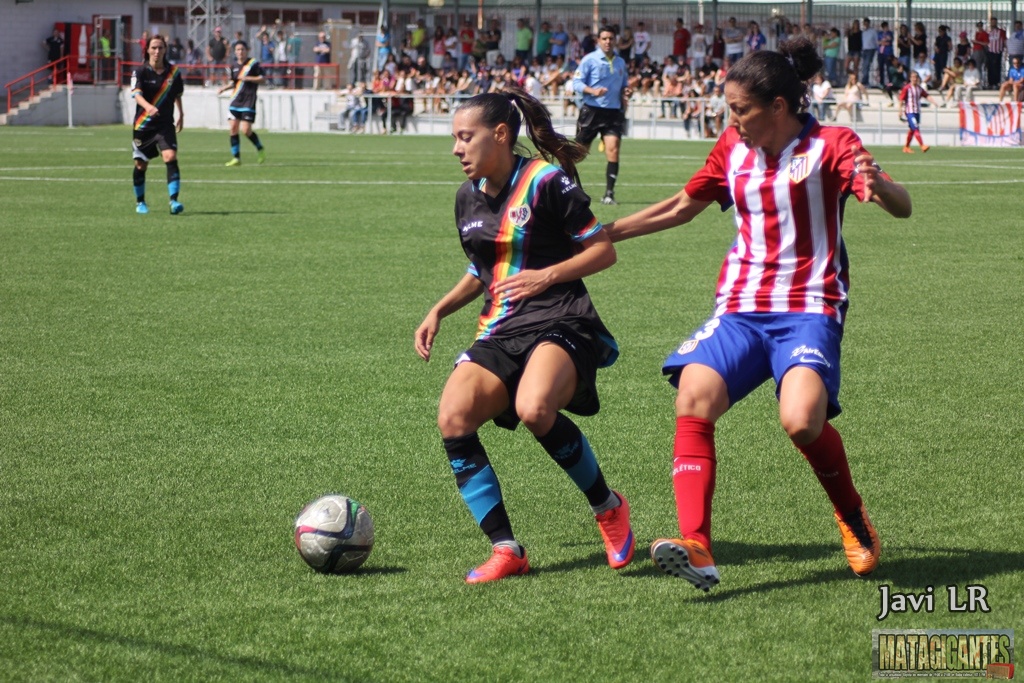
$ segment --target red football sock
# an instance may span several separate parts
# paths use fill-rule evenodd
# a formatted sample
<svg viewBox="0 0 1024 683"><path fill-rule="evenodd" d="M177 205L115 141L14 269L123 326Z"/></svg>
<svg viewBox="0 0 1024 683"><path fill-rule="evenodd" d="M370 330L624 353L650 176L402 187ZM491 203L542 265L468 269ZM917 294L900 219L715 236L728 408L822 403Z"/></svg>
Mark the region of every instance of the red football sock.
<svg viewBox="0 0 1024 683"><path fill-rule="evenodd" d="M914 135L914 131L910 130L909 130L906 137L905 146L908 148L913 140Z"/></svg>
<svg viewBox="0 0 1024 683"><path fill-rule="evenodd" d="M688 417L677 417L673 465L673 480L681 538L698 540L711 550L710 534L712 501L715 485L716 460L714 438L715 423L700 418Z"/></svg>
<svg viewBox="0 0 1024 683"><path fill-rule="evenodd" d="M797 446L813 469L819 481L825 490L836 511L842 516L858 509L862 503L861 497L854 486L841 436L830 423L826 422L823 431L815 441L802 446Z"/></svg>
<svg viewBox="0 0 1024 683"><path fill-rule="evenodd" d="M914 136L917 141L922 148L924 145L923 139L919 131L914 131Z"/></svg>

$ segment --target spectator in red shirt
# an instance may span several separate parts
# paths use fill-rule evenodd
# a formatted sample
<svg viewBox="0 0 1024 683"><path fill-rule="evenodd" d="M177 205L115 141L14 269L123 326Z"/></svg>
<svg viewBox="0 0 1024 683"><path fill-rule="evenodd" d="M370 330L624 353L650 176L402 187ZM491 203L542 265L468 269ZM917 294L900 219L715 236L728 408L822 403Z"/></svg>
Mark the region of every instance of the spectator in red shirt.
<svg viewBox="0 0 1024 683"><path fill-rule="evenodd" d="M460 43L460 52L458 64L459 71L461 71L467 68L468 61L472 53L476 38L475 30L472 26L470 19L464 19L463 25L460 29L458 35Z"/></svg>
<svg viewBox="0 0 1024 683"><path fill-rule="evenodd" d="M685 26L682 18L677 18L675 31L673 35L673 50L672 54L677 64L680 65L688 64L687 57L691 42L691 35L689 31Z"/></svg>
<svg viewBox="0 0 1024 683"><path fill-rule="evenodd" d="M976 31L972 43L972 57L980 69L984 68L987 62L986 54L988 49L989 35L985 30L983 22L979 21L976 24Z"/></svg>

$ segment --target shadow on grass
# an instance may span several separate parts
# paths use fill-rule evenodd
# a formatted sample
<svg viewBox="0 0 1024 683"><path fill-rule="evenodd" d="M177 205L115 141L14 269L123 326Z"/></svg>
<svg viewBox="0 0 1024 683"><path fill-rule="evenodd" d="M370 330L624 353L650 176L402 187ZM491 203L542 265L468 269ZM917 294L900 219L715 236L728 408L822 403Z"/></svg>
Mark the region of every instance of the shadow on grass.
<svg viewBox="0 0 1024 683"><path fill-rule="evenodd" d="M268 210L249 210L240 209L236 210L214 211L187 210L178 217L197 216L231 216L251 214L254 215L277 215L283 212Z"/></svg>
<svg viewBox="0 0 1024 683"><path fill-rule="evenodd" d="M922 590L928 586L962 585L982 583L984 579L1007 573L1024 573L1024 552L1002 552L961 548L921 547L888 547L884 545L878 568L870 576L859 579L853 575L846 562L839 539L835 544L764 544L728 541L715 541L714 549L719 570L726 573L724 585L712 590L708 596L708 600L719 601L743 595L760 593L806 585L843 581L860 580L878 584L891 584L899 590ZM790 569L786 577L754 585L728 589L728 567L776 562L808 563L834 559L834 568L815 570ZM651 541L638 540L632 564L620 571L622 576L630 578L663 577L663 573L651 562L647 551ZM534 573L563 572L605 566L606 558L604 552L593 552L584 557L535 568ZM562 544L566 547L593 546L589 542Z"/></svg>
<svg viewBox="0 0 1024 683"><path fill-rule="evenodd" d="M344 578L352 578L380 576L384 575L403 574L409 571L407 568L394 566L395 567L361 567L349 572L343 572L329 575Z"/></svg>
<svg viewBox="0 0 1024 683"><path fill-rule="evenodd" d="M11 626L28 636L27 630L47 634L64 641L68 641L69 645L86 643L119 646L135 652L149 651L194 662L205 661L216 665L238 667L260 675L315 676L329 681L338 675L337 670L306 667L249 656L234 656L191 645L170 643L143 637L108 632L71 624L65 624L24 617L0 616L0 624Z"/></svg>

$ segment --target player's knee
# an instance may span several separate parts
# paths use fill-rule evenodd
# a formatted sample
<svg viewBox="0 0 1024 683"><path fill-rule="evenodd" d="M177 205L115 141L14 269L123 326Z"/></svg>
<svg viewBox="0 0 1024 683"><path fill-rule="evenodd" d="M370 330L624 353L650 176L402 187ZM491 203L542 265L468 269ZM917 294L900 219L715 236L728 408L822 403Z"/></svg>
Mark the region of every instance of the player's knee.
<svg viewBox="0 0 1024 683"><path fill-rule="evenodd" d="M799 410L780 410L780 419L783 428L793 443L797 445L806 445L816 440L821 433L825 422L809 411Z"/></svg>
<svg viewBox="0 0 1024 683"><path fill-rule="evenodd" d="M516 412L523 425L534 434L541 436L550 431L558 412L552 404L540 398L518 397L516 404Z"/></svg>
<svg viewBox="0 0 1024 683"><path fill-rule="evenodd" d="M479 426L466 411L454 406L442 404L439 409L437 421L438 427L443 438L454 438L468 434L476 430Z"/></svg>
<svg viewBox="0 0 1024 683"><path fill-rule="evenodd" d="M675 400L676 417L695 417L715 421L725 411L717 404L721 403L715 398L702 391L696 391L684 385L680 387Z"/></svg>

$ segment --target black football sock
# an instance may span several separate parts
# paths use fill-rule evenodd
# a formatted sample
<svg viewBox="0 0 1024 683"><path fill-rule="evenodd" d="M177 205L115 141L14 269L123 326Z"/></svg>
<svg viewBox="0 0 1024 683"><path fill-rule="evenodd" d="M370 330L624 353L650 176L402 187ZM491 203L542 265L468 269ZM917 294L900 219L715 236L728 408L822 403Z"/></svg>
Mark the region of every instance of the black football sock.
<svg viewBox="0 0 1024 683"><path fill-rule="evenodd" d="M546 435L536 438L545 450L569 476L577 486L586 496L591 507L600 507L606 504L611 494L593 452L586 438L572 420L559 412L551 430Z"/></svg>
<svg viewBox="0 0 1024 683"><path fill-rule="evenodd" d="M493 544L515 540L509 519L503 503L499 482L476 432L464 436L442 439L461 496L481 529L488 537Z"/></svg>
<svg viewBox="0 0 1024 683"><path fill-rule="evenodd" d="M145 202L145 179L146 171L135 167L133 170L133 186L137 202L140 203Z"/></svg>
<svg viewBox="0 0 1024 683"><path fill-rule="evenodd" d="M613 195L619 167L619 162L608 162L606 170L606 195Z"/></svg>

